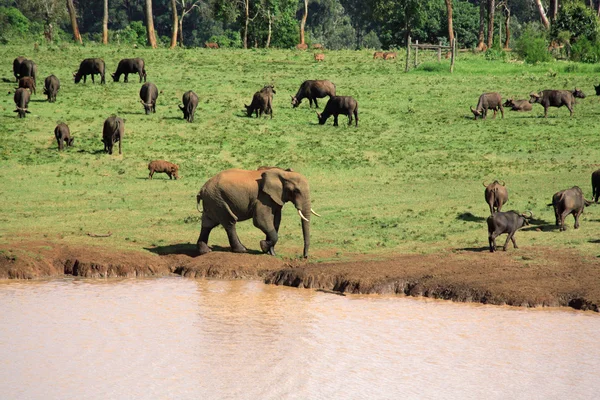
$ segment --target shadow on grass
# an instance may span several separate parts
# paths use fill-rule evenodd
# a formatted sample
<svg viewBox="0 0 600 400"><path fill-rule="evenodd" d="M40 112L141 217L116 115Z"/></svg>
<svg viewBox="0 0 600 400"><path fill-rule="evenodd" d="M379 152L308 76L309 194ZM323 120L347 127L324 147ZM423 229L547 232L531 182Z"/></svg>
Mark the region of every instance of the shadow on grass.
<svg viewBox="0 0 600 400"><path fill-rule="evenodd" d="M462 248L456 249L460 251L474 252L478 253L485 252L489 252L489 246L485 246L483 247L472 247Z"/></svg>
<svg viewBox="0 0 600 400"><path fill-rule="evenodd" d="M196 244L186 243L182 243L178 244L168 245L163 246L149 247L145 247L144 249L158 255L169 255L173 254L180 255L186 255L191 257L195 257L199 256ZM230 247L223 247L215 245L209 247L216 252L231 252ZM258 255L263 254L262 251L248 249L248 254L253 254Z"/></svg>
<svg viewBox="0 0 600 400"><path fill-rule="evenodd" d="M521 230L526 232L531 231L541 231L546 232L555 231L559 229L560 228L554 224L556 223L545 221L547 220L539 219L535 219L535 218L530 220L530 226Z"/></svg>
<svg viewBox="0 0 600 400"><path fill-rule="evenodd" d="M463 212L465 213L458 214L456 218L456 219L469 222L482 222L486 221L486 218L482 217L475 216L475 215L469 212Z"/></svg>
<svg viewBox="0 0 600 400"><path fill-rule="evenodd" d="M600 239L594 239L592 240L587 241L590 243L599 244L600 244Z"/></svg>
<svg viewBox="0 0 600 400"><path fill-rule="evenodd" d="M85 153L94 155L101 154L109 154L104 151L104 149L94 150L92 150L78 149L77 152L80 153ZM117 152L118 154L118 149Z"/></svg>

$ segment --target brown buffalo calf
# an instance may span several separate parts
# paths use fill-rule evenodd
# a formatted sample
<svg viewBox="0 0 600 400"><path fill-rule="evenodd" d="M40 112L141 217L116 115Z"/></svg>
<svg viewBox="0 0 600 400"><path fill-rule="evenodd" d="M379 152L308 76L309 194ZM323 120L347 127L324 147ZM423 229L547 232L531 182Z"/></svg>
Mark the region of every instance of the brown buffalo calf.
<svg viewBox="0 0 600 400"><path fill-rule="evenodd" d="M324 49L324 46L322 44L316 43L317 44L313 44L312 47L313 49L317 49L322 50Z"/></svg>
<svg viewBox="0 0 600 400"><path fill-rule="evenodd" d="M308 49L308 45L304 43L301 43L296 45L296 49L301 50L306 50Z"/></svg>
<svg viewBox="0 0 600 400"><path fill-rule="evenodd" d="M148 163L148 168L150 172L149 175L149 179L152 179L155 172L164 173L168 175L171 180L173 177L177 180L179 177L178 172L179 166L164 160L155 160Z"/></svg>
<svg viewBox="0 0 600 400"><path fill-rule="evenodd" d="M205 48L215 49L219 49L219 47L218 43L214 42L209 42L205 43Z"/></svg>
<svg viewBox="0 0 600 400"><path fill-rule="evenodd" d="M373 55L373 59L383 59L384 57L384 52L379 51L375 51Z"/></svg>
<svg viewBox="0 0 600 400"><path fill-rule="evenodd" d="M314 54L314 57L315 61L319 62L320 61L324 61L325 57L326 56L322 53L317 53L319 54Z"/></svg>
<svg viewBox="0 0 600 400"><path fill-rule="evenodd" d="M36 87L35 82L33 78L29 76L27 76L19 79L18 89L19 88L24 88L29 89L31 93L35 94L36 92Z"/></svg>
<svg viewBox="0 0 600 400"><path fill-rule="evenodd" d="M397 53L395 52L385 52L383 56L384 60L396 59L397 55Z"/></svg>

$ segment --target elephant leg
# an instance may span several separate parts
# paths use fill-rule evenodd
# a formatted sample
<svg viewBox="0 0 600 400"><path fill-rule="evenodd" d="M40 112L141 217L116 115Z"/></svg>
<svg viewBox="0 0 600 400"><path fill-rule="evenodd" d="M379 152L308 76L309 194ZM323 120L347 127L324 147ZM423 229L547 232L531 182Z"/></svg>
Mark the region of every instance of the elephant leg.
<svg viewBox="0 0 600 400"><path fill-rule="evenodd" d="M197 242L197 247L200 255L206 254L212 250L208 246L208 241L210 233L214 227L220 224L216 223L203 216L202 221L202 225L198 241Z"/></svg>
<svg viewBox="0 0 600 400"><path fill-rule="evenodd" d="M260 240L260 246L263 252L274 256L275 252L274 247L278 240L278 230L281 218L281 209L272 209L273 217L270 217L266 215L256 214L253 220L255 226L263 231L266 236L266 240Z"/></svg>
<svg viewBox="0 0 600 400"><path fill-rule="evenodd" d="M227 234L230 245L232 252L237 253L246 253L247 251L246 247L241 243L237 234L236 230L235 223L230 223L225 229Z"/></svg>

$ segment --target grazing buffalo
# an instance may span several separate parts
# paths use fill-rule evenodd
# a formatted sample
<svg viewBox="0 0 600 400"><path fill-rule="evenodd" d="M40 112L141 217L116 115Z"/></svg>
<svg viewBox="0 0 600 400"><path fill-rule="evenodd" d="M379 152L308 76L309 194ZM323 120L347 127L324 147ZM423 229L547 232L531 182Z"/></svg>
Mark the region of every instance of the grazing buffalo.
<svg viewBox="0 0 600 400"><path fill-rule="evenodd" d="M273 94L276 93L272 85L269 85L264 87L261 91L255 93L253 97L252 101L250 105L244 105L246 109L248 117L251 117L252 113L255 113L256 117L262 116L262 114L270 114L272 120L273 117L272 104Z"/></svg>
<svg viewBox="0 0 600 400"><path fill-rule="evenodd" d="M140 90L140 96L141 100L139 101L143 104L145 111L146 115L156 112L156 102L158 95L158 90L156 86L152 83L148 82L143 84Z"/></svg>
<svg viewBox="0 0 600 400"><path fill-rule="evenodd" d="M273 85L265 85L261 90L260 92L269 96L268 106L267 113L271 115L271 119L273 116L273 111L272 107L273 101L273 95L277 93L276 92Z"/></svg>
<svg viewBox="0 0 600 400"><path fill-rule="evenodd" d="M573 107L575 103L575 97L572 91L566 90L545 90L539 93L530 93L530 98L529 102L533 104L537 103L541 104L544 108L544 118L547 118L548 107L555 107L559 108L563 106L563 105L567 107L570 112L570 116L574 115L573 114Z"/></svg>
<svg viewBox="0 0 600 400"><path fill-rule="evenodd" d="M24 61L28 59L24 58L26 57L20 56L16 58L15 58L13 62L13 73L15 77L16 81L19 81L20 75L20 67L23 62Z"/></svg>
<svg viewBox="0 0 600 400"><path fill-rule="evenodd" d="M113 147L114 143L119 142L119 154L122 154L122 149L121 149L124 132L124 121L120 118L113 115L105 120L103 128L103 136L102 141L104 144L104 151L112 155Z"/></svg>
<svg viewBox="0 0 600 400"><path fill-rule="evenodd" d="M309 102L309 106L311 109L314 102L316 108L319 108L317 98L323 98L327 96L331 97L336 95L336 85L327 80L307 80L302 83L295 96L292 96L291 104L294 108L298 107L304 98L308 98Z"/></svg>
<svg viewBox="0 0 600 400"><path fill-rule="evenodd" d="M315 49L323 50L325 49L324 45L317 43L316 43L312 45L312 48Z"/></svg>
<svg viewBox="0 0 600 400"><path fill-rule="evenodd" d="M127 83L128 81L128 75L137 73L139 76L139 81L141 84L142 78L145 83L147 75L145 69L145 63L143 59L139 58L135 58L131 59L122 59L119 63L117 69L115 73L111 74L114 82L119 82L121 74L125 75L124 76L124 82Z"/></svg>
<svg viewBox="0 0 600 400"><path fill-rule="evenodd" d="M500 235L506 233L508 236L502 250L506 251L509 241L512 241L514 248L518 248L514 236L517 230L518 230L525 226L529 225L529 221L534 215L530 212L529 217L525 214L521 214L515 211L510 211L506 212L498 212L493 214L487 218L488 232L488 236L490 252L494 252L496 249L496 238Z"/></svg>
<svg viewBox="0 0 600 400"><path fill-rule="evenodd" d="M315 53L314 56L315 61L319 62L320 61L324 61L325 59L325 55L322 53Z"/></svg>
<svg viewBox="0 0 600 400"><path fill-rule="evenodd" d="M564 222L565 218L570 214L573 214L575 221L574 228L579 229L579 217L583 212L584 208L592 204L592 202L585 199L582 190L577 186L572 187L572 188L560 191L554 194L552 201L548 206L552 205L554 209L556 221L556 225L559 227L560 231L565 231Z"/></svg>
<svg viewBox="0 0 600 400"><path fill-rule="evenodd" d="M184 119L191 123L193 122L195 111L199 101L198 96L192 91L188 91L184 93L182 100L184 106L178 106L184 114Z"/></svg>
<svg viewBox="0 0 600 400"><path fill-rule="evenodd" d="M315 111L317 114L320 125L324 125L328 118L332 115L334 116L334 126L338 126L338 114L348 115L349 120L348 126L352 124L352 115L354 115L356 127L358 126L358 103L352 96L332 96L324 108L322 115Z"/></svg>
<svg viewBox="0 0 600 400"><path fill-rule="evenodd" d="M592 173L592 183L593 195L593 199L597 204L600 197L600 169Z"/></svg>
<svg viewBox="0 0 600 400"><path fill-rule="evenodd" d="M34 61L26 59L25 58L20 65L19 70L19 76L20 78L27 77L29 77L28 76L33 78L34 82L36 82L37 72L37 66Z"/></svg>
<svg viewBox="0 0 600 400"><path fill-rule="evenodd" d="M597 96L600 96L600 85L596 86L595 84L594 86L596 93Z"/></svg>
<svg viewBox="0 0 600 400"><path fill-rule="evenodd" d="M296 45L296 49L301 50L306 50L308 49L308 45L304 43L301 43Z"/></svg>
<svg viewBox="0 0 600 400"><path fill-rule="evenodd" d="M384 59L384 52L380 51L375 51L373 55L373 59Z"/></svg>
<svg viewBox="0 0 600 400"><path fill-rule="evenodd" d="M480 96L476 109L470 108L474 116L475 120L479 117L486 119L488 109L492 109L494 111L493 118L495 118L498 110L500 110L503 119L504 116L504 111L502 103L501 94L494 92L490 93L485 93Z"/></svg>
<svg viewBox="0 0 600 400"><path fill-rule="evenodd" d="M532 106L530 102L527 100L514 100L510 98L502 105L505 107L510 107L511 111L514 111L527 112L532 110Z"/></svg>
<svg viewBox="0 0 600 400"><path fill-rule="evenodd" d="M18 89L19 88L24 88L29 89L31 93L36 94L36 84L33 78L29 76L27 76L19 79Z"/></svg>
<svg viewBox="0 0 600 400"><path fill-rule="evenodd" d="M15 92L14 97L14 101L16 105L16 110L13 111L18 113L19 118L25 118L27 114L31 112L27 110L30 99L30 93L27 89L23 88L18 88Z"/></svg>
<svg viewBox="0 0 600 400"><path fill-rule="evenodd" d="M101 84L105 84L105 64L103 59L97 58L89 58L83 60L80 64L79 69L74 75L74 82L78 84L83 76L84 83L86 83L87 75L91 75L92 81L95 84L95 74L99 74L101 78Z"/></svg>
<svg viewBox="0 0 600 400"><path fill-rule="evenodd" d="M485 192L485 198L486 202L489 206L490 212L492 215L496 212L500 212L503 206L508 200L508 192L505 186L505 181L501 184L496 180L488 185L484 183L482 184L486 187Z"/></svg>
<svg viewBox="0 0 600 400"><path fill-rule="evenodd" d="M176 181L179 177L178 172L179 166L164 160L155 160L148 163L149 175L149 179L152 179L155 172L166 173L169 177L171 179L175 178Z"/></svg>
<svg viewBox="0 0 600 400"><path fill-rule="evenodd" d="M60 83L58 79L55 75L50 75L45 79L45 83L44 94L46 94L48 98L48 102L55 102L56 100L57 93L60 88Z"/></svg>
<svg viewBox="0 0 600 400"><path fill-rule="evenodd" d="M64 146L65 142L68 146L72 146L74 140L70 134L69 127L63 123L59 123L55 128L54 132L57 142L59 151L64 150Z"/></svg>
<svg viewBox="0 0 600 400"><path fill-rule="evenodd" d="M386 60L392 59L396 59L397 55L397 53L395 52L385 52L383 55L383 59Z"/></svg>
<svg viewBox="0 0 600 400"><path fill-rule="evenodd" d="M206 42L205 44L205 48L215 49L219 49L219 47L218 43L214 42Z"/></svg>

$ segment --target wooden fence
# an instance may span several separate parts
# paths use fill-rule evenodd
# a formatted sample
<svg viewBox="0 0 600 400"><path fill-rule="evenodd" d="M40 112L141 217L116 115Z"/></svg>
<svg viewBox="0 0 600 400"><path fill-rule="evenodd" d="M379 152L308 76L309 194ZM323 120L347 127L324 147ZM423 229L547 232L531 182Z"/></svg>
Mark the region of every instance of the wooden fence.
<svg viewBox="0 0 600 400"><path fill-rule="evenodd" d="M450 72L452 73L454 69L455 58L456 52L456 39L453 40L450 46L445 46L441 44L441 41L438 45L428 44L419 44L418 40L413 44L409 35L407 46L407 54L406 61L405 72L408 72L410 68L410 64L411 50L414 50L414 67L417 67L419 63L418 60L418 54L419 50L436 50L438 62L441 62L442 50L449 50L451 55L451 59Z"/></svg>

